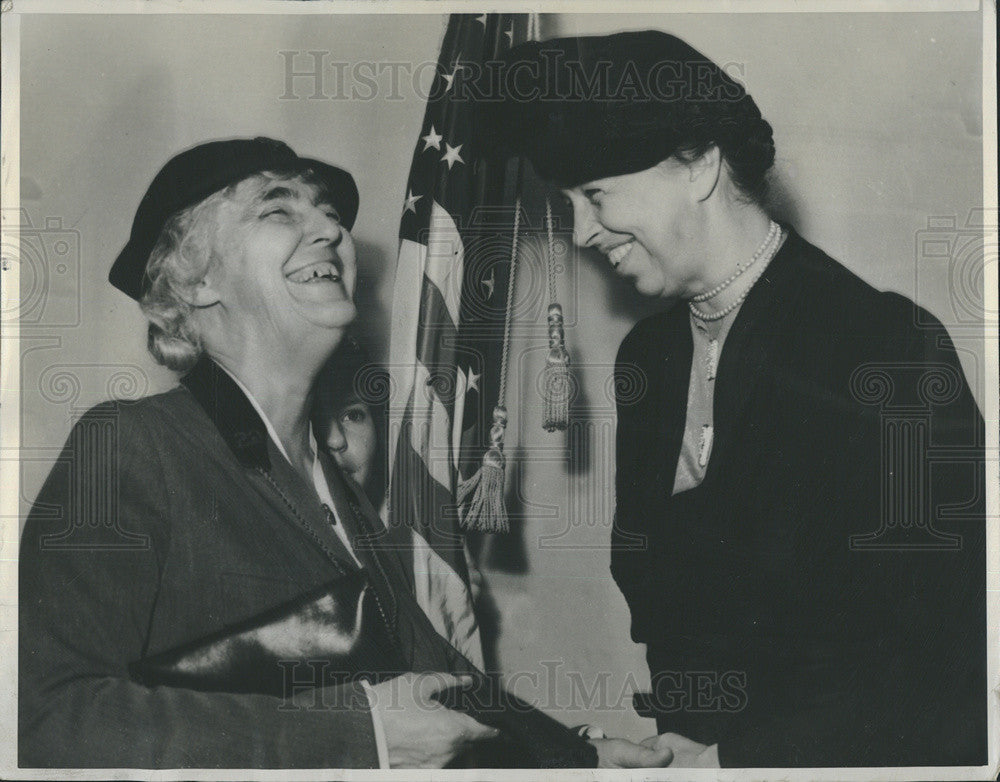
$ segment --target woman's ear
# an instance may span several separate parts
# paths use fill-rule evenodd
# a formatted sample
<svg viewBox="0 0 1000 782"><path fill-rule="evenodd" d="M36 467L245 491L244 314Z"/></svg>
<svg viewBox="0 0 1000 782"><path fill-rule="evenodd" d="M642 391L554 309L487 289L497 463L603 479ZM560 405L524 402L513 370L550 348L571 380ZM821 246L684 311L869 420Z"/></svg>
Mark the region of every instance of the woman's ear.
<svg viewBox="0 0 1000 782"><path fill-rule="evenodd" d="M688 164L690 181L692 188L692 195L696 201L701 202L709 198L718 186L722 168L722 156L718 146L713 145L695 160Z"/></svg>
<svg viewBox="0 0 1000 782"><path fill-rule="evenodd" d="M211 306L219 302L220 298L208 277L192 285L184 288L180 288L175 291L179 297L189 305L195 308L203 308Z"/></svg>

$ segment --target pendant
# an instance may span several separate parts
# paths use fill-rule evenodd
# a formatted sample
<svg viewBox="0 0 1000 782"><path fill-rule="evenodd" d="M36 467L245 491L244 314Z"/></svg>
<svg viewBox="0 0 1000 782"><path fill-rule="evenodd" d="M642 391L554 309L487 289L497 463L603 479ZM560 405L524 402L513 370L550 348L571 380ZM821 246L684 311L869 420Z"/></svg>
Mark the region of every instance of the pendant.
<svg viewBox="0 0 1000 782"><path fill-rule="evenodd" d="M715 379L716 375L719 357L719 345L717 339L711 339L708 345L708 349L706 358L707 380L711 381Z"/></svg>
<svg viewBox="0 0 1000 782"><path fill-rule="evenodd" d="M712 425L706 424L702 426L698 460L699 467L703 469L707 467L707 465L713 441L714 429Z"/></svg>

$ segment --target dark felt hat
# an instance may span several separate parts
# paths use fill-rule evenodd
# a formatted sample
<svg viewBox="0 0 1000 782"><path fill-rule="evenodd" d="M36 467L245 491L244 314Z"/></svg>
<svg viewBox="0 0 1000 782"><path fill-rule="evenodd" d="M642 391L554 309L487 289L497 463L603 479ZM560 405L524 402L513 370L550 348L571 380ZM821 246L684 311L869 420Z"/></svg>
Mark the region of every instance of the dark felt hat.
<svg viewBox="0 0 1000 782"><path fill-rule="evenodd" d="M665 32L650 30L589 37L572 37L522 44L506 53L497 85L500 95L492 94L479 102L480 131L488 138L487 145L503 153L529 157L540 176L563 186L574 186L603 177L633 173L653 166L672 155L684 140L680 125L690 128L692 117L707 107L744 101L745 89L717 65L682 40Z"/></svg>
<svg viewBox="0 0 1000 782"><path fill-rule="evenodd" d="M166 222L173 215L198 203L214 193L262 171L298 172L310 170L326 187L344 227L349 230L353 227L359 204L359 195L353 177L344 170L321 161L299 157L283 142L263 137L251 139L234 139L204 143L180 153L167 162L152 181L137 210L128 242L111 267L108 281L134 299L139 300L147 288L146 265Z"/></svg>

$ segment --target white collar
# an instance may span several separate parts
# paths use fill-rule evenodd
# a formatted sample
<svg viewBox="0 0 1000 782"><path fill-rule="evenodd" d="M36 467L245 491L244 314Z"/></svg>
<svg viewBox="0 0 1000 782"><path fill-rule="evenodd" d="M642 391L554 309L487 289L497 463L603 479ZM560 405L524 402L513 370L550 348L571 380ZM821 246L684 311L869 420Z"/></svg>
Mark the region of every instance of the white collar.
<svg viewBox="0 0 1000 782"><path fill-rule="evenodd" d="M265 412L253 395L240 379L232 372L220 363L216 362L233 380L241 390L260 417L268 434L288 463L291 465L291 460L281 440ZM309 427L309 440L310 458L314 465L314 473L317 460L318 447L311 421Z"/></svg>

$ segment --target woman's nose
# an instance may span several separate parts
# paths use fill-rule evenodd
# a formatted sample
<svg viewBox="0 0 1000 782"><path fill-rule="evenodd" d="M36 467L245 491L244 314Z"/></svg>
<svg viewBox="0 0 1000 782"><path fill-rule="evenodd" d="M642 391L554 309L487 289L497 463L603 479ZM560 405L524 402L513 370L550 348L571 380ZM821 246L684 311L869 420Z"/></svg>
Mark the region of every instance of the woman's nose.
<svg viewBox="0 0 1000 782"><path fill-rule="evenodd" d="M328 209L318 208L314 208L311 213L309 230L314 236L314 241L326 241L332 244L339 242L344 230L338 218L331 216Z"/></svg>
<svg viewBox="0 0 1000 782"><path fill-rule="evenodd" d="M574 242L577 246L584 247L590 246L595 243L600 231L600 225L596 220L593 212L593 208L588 205L573 205L573 228Z"/></svg>
<svg viewBox="0 0 1000 782"><path fill-rule="evenodd" d="M346 450L348 446L347 439L339 422L333 421L328 434L326 443L329 450L335 453L340 453Z"/></svg>

